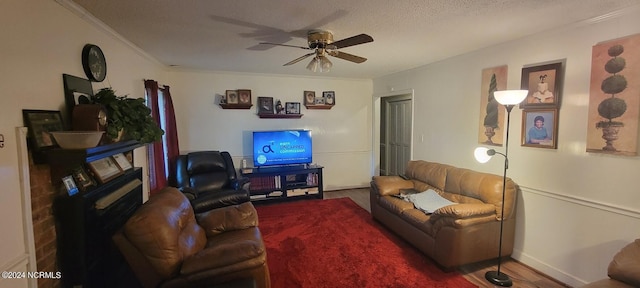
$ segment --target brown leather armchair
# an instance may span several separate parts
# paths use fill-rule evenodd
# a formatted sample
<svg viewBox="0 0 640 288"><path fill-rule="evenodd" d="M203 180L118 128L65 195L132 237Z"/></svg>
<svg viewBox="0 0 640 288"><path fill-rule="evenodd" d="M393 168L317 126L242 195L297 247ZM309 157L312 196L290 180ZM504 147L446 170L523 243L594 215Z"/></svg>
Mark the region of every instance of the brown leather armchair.
<svg viewBox="0 0 640 288"><path fill-rule="evenodd" d="M233 163L230 154L224 151L199 151L177 156L176 162L176 183L170 183L174 186L180 189L190 200L196 214L213 209L230 205L234 205L250 201L249 190L249 179L238 177Z"/></svg>
<svg viewBox="0 0 640 288"><path fill-rule="evenodd" d="M271 287L266 257L266 250L258 226L257 213L251 202L215 209L199 214L196 219L193 209L185 195L175 188L168 187L152 197L136 211L126 223L113 237L114 242L119 249L143 287L210 287L227 282L242 279L253 279L257 287Z"/></svg>

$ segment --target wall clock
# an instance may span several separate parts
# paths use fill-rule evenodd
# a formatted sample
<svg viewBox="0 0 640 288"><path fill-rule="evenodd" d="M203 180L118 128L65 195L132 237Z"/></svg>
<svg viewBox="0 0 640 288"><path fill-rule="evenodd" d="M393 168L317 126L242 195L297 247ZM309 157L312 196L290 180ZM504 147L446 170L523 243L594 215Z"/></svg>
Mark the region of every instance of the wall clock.
<svg viewBox="0 0 640 288"><path fill-rule="evenodd" d="M86 44L83 49L82 54L82 62L85 73L91 81L100 82L104 80L106 76L107 69L106 60L104 55L102 51L98 46L91 44Z"/></svg>

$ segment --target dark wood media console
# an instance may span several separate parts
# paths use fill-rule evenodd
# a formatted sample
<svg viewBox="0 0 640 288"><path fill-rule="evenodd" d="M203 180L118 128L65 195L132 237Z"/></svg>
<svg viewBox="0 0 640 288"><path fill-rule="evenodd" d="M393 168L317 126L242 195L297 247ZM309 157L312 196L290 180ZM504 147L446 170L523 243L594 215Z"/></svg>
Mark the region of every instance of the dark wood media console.
<svg viewBox="0 0 640 288"><path fill-rule="evenodd" d="M250 179L250 192L252 202L256 204L277 202L302 199L323 199L323 180L322 171L324 167L316 165L297 165L293 166L271 167L249 168L240 169L242 175Z"/></svg>

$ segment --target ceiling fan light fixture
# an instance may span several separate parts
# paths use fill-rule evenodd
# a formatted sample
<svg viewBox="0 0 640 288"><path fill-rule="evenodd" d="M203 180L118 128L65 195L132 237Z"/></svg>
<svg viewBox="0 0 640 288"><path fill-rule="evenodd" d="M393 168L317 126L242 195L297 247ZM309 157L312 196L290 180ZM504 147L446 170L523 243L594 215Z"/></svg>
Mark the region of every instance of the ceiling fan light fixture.
<svg viewBox="0 0 640 288"><path fill-rule="evenodd" d="M320 68L320 72L328 72L330 71L332 67L332 63L327 57L323 56L319 56Z"/></svg>
<svg viewBox="0 0 640 288"><path fill-rule="evenodd" d="M309 63L306 68L307 69L313 72L317 72L319 66L319 61L316 59L318 58L317 56L313 58L312 59Z"/></svg>

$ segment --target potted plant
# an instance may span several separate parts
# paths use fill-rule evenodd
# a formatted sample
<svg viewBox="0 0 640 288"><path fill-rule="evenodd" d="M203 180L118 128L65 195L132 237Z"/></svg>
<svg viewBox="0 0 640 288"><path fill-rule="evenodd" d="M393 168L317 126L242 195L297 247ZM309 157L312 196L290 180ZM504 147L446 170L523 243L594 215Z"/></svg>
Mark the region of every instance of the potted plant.
<svg viewBox="0 0 640 288"><path fill-rule="evenodd" d="M117 96L112 88L101 88L99 92L87 99L83 99L85 103L103 105L107 111L107 122L105 135L113 141L118 141L124 139L131 139L136 140L142 143L150 143L160 140L164 132L157 124L152 117L150 108L146 106L144 98L130 98L126 96Z"/></svg>

